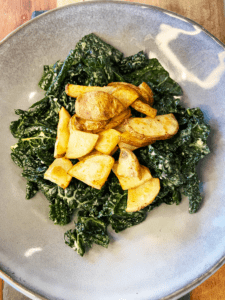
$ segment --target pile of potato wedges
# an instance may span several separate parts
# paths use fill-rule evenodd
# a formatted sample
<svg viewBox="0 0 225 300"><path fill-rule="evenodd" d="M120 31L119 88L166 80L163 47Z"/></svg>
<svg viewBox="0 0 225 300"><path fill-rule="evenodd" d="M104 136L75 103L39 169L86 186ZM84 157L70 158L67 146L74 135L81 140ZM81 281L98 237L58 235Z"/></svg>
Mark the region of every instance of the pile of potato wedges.
<svg viewBox="0 0 225 300"><path fill-rule="evenodd" d="M128 83L122 82L113 82L104 87L92 86L84 86L69 84L65 87L67 95L76 98L75 107L76 114L71 116L63 106L59 112L59 119L54 154L55 159L44 175L44 178L49 180L57 184L64 189L68 186L73 176L94 188L101 189L105 183L111 171L113 171L117 177L123 190L128 190L127 208L127 212L133 212L141 209L152 203L155 198L158 194L160 189L160 182L158 178L152 178L151 172L147 167L140 165L138 160L133 151L138 148L152 144L157 140L162 140L169 139L177 133L179 126L177 121L173 114L161 115L157 116L157 110L152 107L154 99L152 91L148 85L144 82L138 87ZM140 118L132 117L130 107L146 115L146 117ZM116 162L112 155L120 148L119 160ZM80 161L73 165L70 159L77 159Z"/></svg>

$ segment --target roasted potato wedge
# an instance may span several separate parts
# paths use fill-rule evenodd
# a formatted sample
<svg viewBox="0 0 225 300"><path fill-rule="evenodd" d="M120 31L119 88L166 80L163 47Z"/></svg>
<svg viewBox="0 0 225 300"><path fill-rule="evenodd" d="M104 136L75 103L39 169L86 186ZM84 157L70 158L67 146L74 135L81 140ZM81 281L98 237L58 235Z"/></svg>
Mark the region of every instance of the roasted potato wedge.
<svg viewBox="0 0 225 300"><path fill-rule="evenodd" d="M73 116L73 121L76 129L82 131L88 132L93 131L97 132L104 129L108 121L96 121L83 119L79 117L76 115Z"/></svg>
<svg viewBox="0 0 225 300"><path fill-rule="evenodd" d="M117 88L115 87L122 86L127 86L135 90L139 95L139 99L143 101L145 103L150 105L151 107L153 104L153 93L150 87L144 82L138 86L138 87L132 84L124 82L112 82L107 85Z"/></svg>
<svg viewBox="0 0 225 300"><path fill-rule="evenodd" d="M152 178L141 185L135 188L132 188L128 190L127 208L126 209L127 212L135 212L140 210L152 203L158 194L160 190L160 182L159 178Z"/></svg>
<svg viewBox="0 0 225 300"><path fill-rule="evenodd" d="M154 139L145 137L141 139L137 137L136 137L129 132L123 132L120 137L120 141L131 145L139 148L142 147L144 147L154 143L155 141Z"/></svg>
<svg viewBox="0 0 225 300"><path fill-rule="evenodd" d="M109 129L99 133L99 138L95 146L95 149L102 153L109 155L111 153L118 143L120 139L120 133L114 129Z"/></svg>
<svg viewBox="0 0 225 300"><path fill-rule="evenodd" d="M109 129L114 128L115 130L115 127L119 126L123 121L131 116L131 111L130 109L126 109L126 110L122 112L118 115L109 120L110 121L106 124L105 129Z"/></svg>
<svg viewBox="0 0 225 300"><path fill-rule="evenodd" d="M65 155L69 138L70 133L69 128L69 124L71 117L67 110L63 107L62 107L59 112L59 120L57 128L57 134L54 152L54 157L57 158L63 157Z"/></svg>
<svg viewBox="0 0 225 300"><path fill-rule="evenodd" d="M143 82L138 86L139 88L139 90L142 95L142 96L145 100L145 102L151 106L153 105L154 101L154 97L153 93L151 89L148 85L147 83Z"/></svg>
<svg viewBox="0 0 225 300"><path fill-rule="evenodd" d="M114 158L108 155L100 154L95 154L97 155L92 155L74 165L69 171L68 173L69 175L74 177L92 187L100 190L105 183L109 175L114 164Z"/></svg>
<svg viewBox="0 0 225 300"><path fill-rule="evenodd" d="M123 142L119 142L118 145L120 149L122 148L126 148L132 151L133 151L139 148L139 147L134 146Z"/></svg>
<svg viewBox="0 0 225 300"><path fill-rule="evenodd" d="M114 88L112 87L107 86L103 87L95 86L86 86L70 84L67 84L65 88L65 91L67 95L71 97L76 98L79 96L84 94L84 93L96 91L102 91L110 93Z"/></svg>
<svg viewBox="0 0 225 300"><path fill-rule="evenodd" d="M56 158L46 171L44 175L44 179L50 180L50 181L55 183L64 189L68 186L72 178L71 176L66 173L73 167L73 166L72 162L64 157L60 158Z"/></svg>
<svg viewBox="0 0 225 300"><path fill-rule="evenodd" d="M98 155L102 155L104 154L100 152L95 149L94 148L91 152L83 156L78 158L79 161L84 160L90 157L90 156L98 154Z"/></svg>
<svg viewBox="0 0 225 300"><path fill-rule="evenodd" d="M83 156L89 153L94 149L95 145L96 144L99 137L97 134L94 134L76 130L71 130L68 144L66 154L66 158L73 159L75 159Z"/></svg>
<svg viewBox="0 0 225 300"><path fill-rule="evenodd" d="M84 94L77 97L75 105L75 110L78 117L82 118L87 120L102 121L108 120L121 113L125 108L123 104L116 98L112 95L105 92L99 91L95 91L91 92L88 92Z"/></svg>
<svg viewBox="0 0 225 300"><path fill-rule="evenodd" d="M127 190L138 186L142 184L152 178L150 171L147 167L141 165L141 179L140 179L137 177L129 177L119 176L117 172L118 164L118 162L116 162L113 167L112 169L115 174L117 177L123 190Z"/></svg>
<svg viewBox="0 0 225 300"><path fill-rule="evenodd" d="M140 98L140 94L134 89L128 85L121 85L117 84L119 85L111 92L111 96L112 95L118 99L124 106L124 107L128 108L134 101Z"/></svg>
<svg viewBox="0 0 225 300"><path fill-rule="evenodd" d="M125 125L125 120L124 122L114 128L116 130L120 132L121 133L126 132L127 131Z"/></svg>
<svg viewBox="0 0 225 300"><path fill-rule="evenodd" d="M157 114L157 110L153 108L149 105L145 103L141 100L138 100L134 101L131 105L131 107L140 112L152 118L155 118Z"/></svg>
<svg viewBox="0 0 225 300"><path fill-rule="evenodd" d="M126 128L131 134L135 136L135 134L136 134L138 138L149 138L157 140L162 140L170 138L177 133L178 129L179 129L179 125L176 119L173 114L166 114L168 115L164 115L156 116L154 119L149 117L143 118L131 118L127 121Z"/></svg>
<svg viewBox="0 0 225 300"><path fill-rule="evenodd" d="M137 178L141 179L141 168L138 160L136 156L132 151L127 148L120 148L120 153L118 162L117 171L118 176L131 177Z"/></svg>

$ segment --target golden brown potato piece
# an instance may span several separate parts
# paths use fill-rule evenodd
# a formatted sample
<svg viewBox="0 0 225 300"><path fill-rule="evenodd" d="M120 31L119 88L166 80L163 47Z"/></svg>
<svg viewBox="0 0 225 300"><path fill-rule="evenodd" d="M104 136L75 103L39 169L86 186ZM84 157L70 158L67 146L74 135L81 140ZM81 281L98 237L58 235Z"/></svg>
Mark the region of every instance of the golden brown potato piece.
<svg viewBox="0 0 225 300"><path fill-rule="evenodd" d="M54 152L54 157L57 158L63 157L65 155L69 138L70 133L69 131L69 127L68 127L71 117L67 110L63 107L62 107L59 112L59 120L57 128L57 135Z"/></svg>
<svg viewBox="0 0 225 300"><path fill-rule="evenodd" d="M122 86L127 86L135 90L139 95L139 99L143 101L145 103L150 105L151 107L153 104L153 93L150 87L144 82L138 86L138 87L132 84L124 82L112 82L107 85L117 88L115 87ZM113 91L114 90L110 91L113 92Z"/></svg>
<svg viewBox="0 0 225 300"><path fill-rule="evenodd" d="M91 152L94 148L99 136L96 134L89 133L76 130L71 130L67 149L66 154L66 158L75 159L83 156Z"/></svg>
<svg viewBox="0 0 225 300"><path fill-rule="evenodd" d="M109 155L111 153L118 143L120 139L120 133L114 129L109 129L99 133L99 138L95 146L95 149L102 153Z"/></svg>
<svg viewBox="0 0 225 300"><path fill-rule="evenodd" d="M117 145L111 152L110 155L112 156L119 148Z"/></svg>
<svg viewBox="0 0 225 300"><path fill-rule="evenodd" d="M157 110L153 108L149 105L140 100L138 100L134 101L131 105L131 107L140 112L152 118L155 118L157 114Z"/></svg>
<svg viewBox="0 0 225 300"><path fill-rule="evenodd" d="M151 89L148 85L147 83L143 82L138 86L142 95L145 100L145 102L151 106L152 106L154 101L154 97L153 93ZM148 95L148 99L147 97Z"/></svg>
<svg viewBox="0 0 225 300"><path fill-rule="evenodd" d="M78 158L79 161L84 160L93 155L99 154L97 155L102 155L104 154L100 152L95 149L94 148L91 152L83 156Z"/></svg>
<svg viewBox="0 0 225 300"><path fill-rule="evenodd" d="M76 129L82 131L88 132L93 131L97 132L102 129L104 129L108 121L96 121L83 119L79 117L76 115L74 115L72 120L74 123Z"/></svg>
<svg viewBox="0 0 225 300"><path fill-rule="evenodd" d="M162 140L170 138L177 133L178 129L179 129L179 125L176 119L173 114L166 114L168 115L164 115L156 116L154 119L149 117L143 118L130 118L126 124L126 128L131 134L135 136L135 134L136 134L138 138L149 138L157 140Z"/></svg>
<svg viewBox="0 0 225 300"><path fill-rule="evenodd" d="M114 163L114 158L108 155L100 154L101 155L97 154L96 155L92 155L74 165L69 171L68 174L74 177L92 187L100 190L105 183L110 173Z"/></svg>
<svg viewBox="0 0 225 300"><path fill-rule="evenodd" d="M118 162L116 162L113 167L112 169L115 174L117 177L123 190L131 189L140 185L152 178L150 171L147 167L141 165L141 179L140 179L137 177L129 177L119 176L117 172Z"/></svg>
<svg viewBox="0 0 225 300"><path fill-rule="evenodd" d="M130 109L126 109L126 110L122 112L118 115L109 120L110 121L106 124L105 129L109 129L114 128L115 130L115 127L119 126L123 121L131 116L131 111Z"/></svg>
<svg viewBox="0 0 225 300"><path fill-rule="evenodd" d="M135 212L140 210L152 203L158 194L160 190L160 182L159 178L152 178L141 185L135 188L132 188L128 190L127 208L126 209L127 212Z"/></svg>
<svg viewBox="0 0 225 300"><path fill-rule="evenodd" d="M114 128L116 130L120 132L121 133L126 132L127 131L125 125L125 123L126 119L124 122Z"/></svg>
<svg viewBox="0 0 225 300"><path fill-rule="evenodd" d="M64 157L60 158L56 158L52 164L51 164L47 170L44 175L44 179L50 180L50 181L55 183L64 189L68 186L72 178L71 176L66 173L73 167L73 166L72 162Z"/></svg>
<svg viewBox="0 0 225 300"><path fill-rule="evenodd" d="M78 117L89 120L99 121L103 121L108 120L121 113L125 108L121 102L116 98L114 96L102 91L94 91L92 92L88 92L84 94L77 97L75 105L75 110Z"/></svg>
<svg viewBox="0 0 225 300"><path fill-rule="evenodd" d="M139 147L128 144L123 142L119 142L118 145L120 149L122 148L126 148L132 151L133 151L139 148Z"/></svg>
<svg viewBox="0 0 225 300"><path fill-rule="evenodd" d="M106 87L92 86L86 86L70 84L67 84L65 88L65 91L67 95L73 97L73 98L77 98L78 96L82 95L87 92L98 91L102 91L110 93L113 89L113 87L105 86Z"/></svg>
<svg viewBox="0 0 225 300"><path fill-rule="evenodd" d="M71 117L68 125L69 131L78 130L78 128L76 128L75 123L76 114Z"/></svg>
<svg viewBox="0 0 225 300"><path fill-rule="evenodd" d="M132 177L141 179L141 168L138 160L136 156L132 151L127 148L120 148L120 153L118 162L117 171L118 176L128 177Z"/></svg>
<svg viewBox="0 0 225 300"><path fill-rule="evenodd" d="M134 146L138 147L138 148L147 146L152 144L156 141L154 139L148 138L145 137L141 139L137 137L136 137L129 132L122 132L120 138L121 142L123 142L131 145Z"/></svg>
<svg viewBox="0 0 225 300"><path fill-rule="evenodd" d="M124 106L124 107L128 108L134 101L140 98L140 94L133 88L128 85L120 85L118 84L115 89L111 92L111 96L112 95L118 99Z"/></svg>

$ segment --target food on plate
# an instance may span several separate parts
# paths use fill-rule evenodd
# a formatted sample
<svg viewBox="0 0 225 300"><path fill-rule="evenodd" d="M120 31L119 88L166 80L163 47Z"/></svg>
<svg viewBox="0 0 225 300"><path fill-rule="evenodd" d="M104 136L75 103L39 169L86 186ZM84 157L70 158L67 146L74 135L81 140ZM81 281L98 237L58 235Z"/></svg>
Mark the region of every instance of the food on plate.
<svg viewBox="0 0 225 300"><path fill-rule="evenodd" d="M67 110L63 107L62 107L59 112L59 120L57 128L57 134L55 146L54 155L55 158L59 158L64 156L66 152L69 138L70 133L69 130L69 124L71 116L70 115Z"/></svg>
<svg viewBox="0 0 225 300"><path fill-rule="evenodd" d="M109 129L113 128L116 129L116 127L121 125L125 119L129 118L131 115L131 111L129 108L125 110L116 116L109 120L110 121L106 124L105 129Z"/></svg>
<svg viewBox="0 0 225 300"><path fill-rule="evenodd" d="M115 174L116 175L123 190L128 190L132 188L134 188L142 184L148 180L152 178L152 176L150 170L145 166L141 165L140 167L141 171L141 175L139 179L139 177L122 176L118 175L117 171L118 167L118 162L115 162L113 167L112 169Z"/></svg>
<svg viewBox="0 0 225 300"><path fill-rule="evenodd" d="M138 87L139 88L139 92L140 92L144 100L144 102L145 102L151 106L153 105L154 99L153 93L151 89L146 82L143 81Z"/></svg>
<svg viewBox="0 0 225 300"><path fill-rule="evenodd" d="M135 212L140 210L152 203L158 194L160 190L160 182L159 178L151 178L151 179L145 182L137 187L132 188L128 190L128 196L126 212Z"/></svg>
<svg viewBox="0 0 225 300"><path fill-rule="evenodd" d="M91 152L94 148L96 144L99 137L99 135L81 131L77 130L70 130L70 133L67 147L65 157L71 159L75 159L83 156Z"/></svg>
<svg viewBox="0 0 225 300"><path fill-rule="evenodd" d="M145 103L141 100L138 100L134 101L131 105L131 107L138 111L139 112L140 112L152 118L155 118L157 114L157 110L153 108L149 105Z"/></svg>
<svg viewBox="0 0 225 300"><path fill-rule="evenodd" d="M102 153L110 155L112 152L116 147L120 140L120 133L114 129L108 129L99 133L99 137L97 142L95 146L95 149Z"/></svg>
<svg viewBox="0 0 225 300"><path fill-rule="evenodd" d="M64 157L60 158L56 158L46 171L44 175L44 179L50 180L58 185L62 188L64 189L68 186L72 179L72 176L69 175L68 172L73 166L72 162Z"/></svg>
<svg viewBox="0 0 225 300"><path fill-rule="evenodd" d="M94 243L108 248L109 240L108 228L118 233L144 221L147 215L163 203L169 205L178 205L182 201L189 201L189 213L198 212L202 202L202 195L199 189L199 180L196 168L198 161L210 152L206 142L211 128L204 120L204 115L200 108L183 108L182 103L182 90L179 84L174 81L156 58L149 59L143 51L127 57L94 34L88 34L81 39L63 62L59 61L52 65L44 66L44 73L38 85L45 91L44 98L35 103L27 110L16 109L17 120L11 122L10 128L12 135L18 140L11 148L11 157L14 163L22 169L22 176L26 181L26 199L32 199L39 191L44 194L49 204L49 217L55 224L64 225L71 223L71 228L65 234L65 243L74 249L79 255L83 256L87 248L91 248ZM128 158L120 157L120 153L126 153ZM182 200L182 194L188 198ZM42 197L39 201L44 201ZM70 222L75 221L75 225Z"/></svg>
<svg viewBox="0 0 225 300"><path fill-rule="evenodd" d="M114 164L114 158L108 155L100 154L95 154L88 156L73 166L68 172L69 175L76 178L81 181L97 189L101 189L102 187L105 183L109 175Z"/></svg>
<svg viewBox="0 0 225 300"><path fill-rule="evenodd" d="M125 109L124 105L120 102L118 98L114 97L113 95L106 92L98 91L94 91L92 92L88 92L84 94L77 97L75 104L75 110L78 117L89 120L99 121L103 121L108 120L112 118L120 113Z"/></svg>
<svg viewBox="0 0 225 300"><path fill-rule="evenodd" d="M138 177L140 180L142 176L141 173L141 169L140 164L136 156L132 151L127 148L120 148L120 152L117 169L117 173L119 176L132 177Z"/></svg>
<svg viewBox="0 0 225 300"><path fill-rule="evenodd" d="M65 91L67 95L72 97L77 98L79 96L83 95L84 93L96 91L110 92L114 88L109 86L104 87L94 86L86 86L71 84L67 84L65 88Z"/></svg>
<svg viewBox="0 0 225 300"><path fill-rule="evenodd" d="M170 138L178 132L179 126L179 125L176 119L173 114L166 114L168 115L163 115L157 116L154 118L148 118L150 117L142 118L130 118L127 120L126 127L127 131L129 132L136 137L142 139L142 138L146 138L154 140L161 140Z"/></svg>

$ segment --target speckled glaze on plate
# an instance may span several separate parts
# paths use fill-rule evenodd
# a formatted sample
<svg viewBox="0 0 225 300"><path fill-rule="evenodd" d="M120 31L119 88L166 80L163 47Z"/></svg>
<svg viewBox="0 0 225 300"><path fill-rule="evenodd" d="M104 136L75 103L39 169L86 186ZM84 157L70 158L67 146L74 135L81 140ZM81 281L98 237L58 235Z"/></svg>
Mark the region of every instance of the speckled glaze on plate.
<svg viewBox="0 0 225 300"><path fill-rule="evenodd" d="M199 284L224 264L225 246L225 174L224 170L225 158L225 49L224 45L194 22L172 13L155 7L124 2L103 1L72 4L49 12L27 23L4 39L0 46L0 121L1 158L0 255L0 276L33 299L50 299L71 300L75 299L110 300L121 299L134 300L178 299ZM162 205L151 212L145 222L118 234L110 231L111 240L108 250L96 245L82 258L64 244L63 235L66 230L72 227L72 223L64 227L57 226L48 220L48 203L40 192L33 200L25 201L25 181L20 175L21 171L10 159L10 147L15 141L9 131L9 123L15 119L14 108L26 109L33 103L41 99L43 95L37 84L42 73L43 65L53 63L59 59L64 59L68 53L83 36L93 32L129 56L143 49L150 57L157 57L173 78L182 86L184 93L182 103L187 107L200 107L211 126L209 141L211 152L199 165L199 175L202 182L202 191L204 195L204 203L197 214L192 215L188 214L188 201L184 198L181 205L177 206Z"/></svg>

